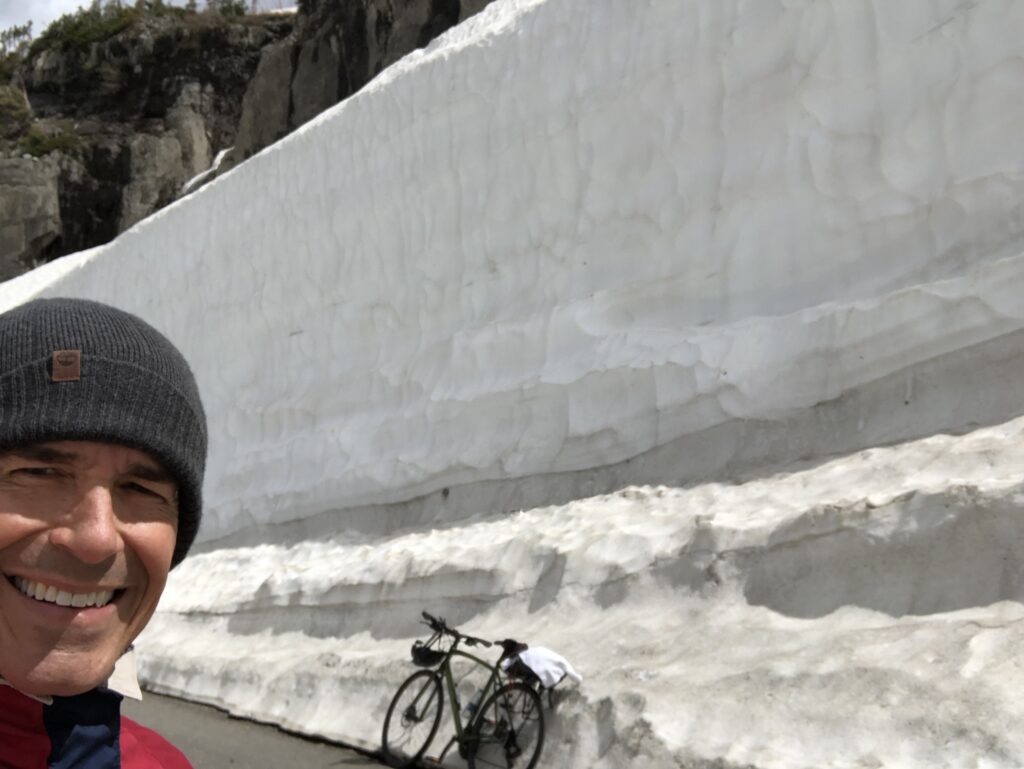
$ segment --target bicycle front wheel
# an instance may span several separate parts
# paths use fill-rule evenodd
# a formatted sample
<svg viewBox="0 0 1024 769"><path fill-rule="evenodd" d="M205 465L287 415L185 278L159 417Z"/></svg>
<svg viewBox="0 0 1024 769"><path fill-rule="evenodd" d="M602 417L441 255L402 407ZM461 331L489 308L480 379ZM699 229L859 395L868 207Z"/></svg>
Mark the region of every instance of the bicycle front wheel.
<svg viewBox="0 0 1024 769"><path fill-rule="evenodd" d="M522 683L517 682L505 686L495 692L485 701L473 722L467 744L469 769L534 769L539 759L544 739L544 722L540 697L534 689Z"/></svg>
<svg viewBox="0 0 1024 769"><path fill-rule="evenodd" d="M443 694L440 681L435 672L424 670L413 674L398 689L388 709L384 723L382 737L382 748L385 760L389 766L405 769L414 766L425 752L436 733L441 719L443 704Z"/></svg>

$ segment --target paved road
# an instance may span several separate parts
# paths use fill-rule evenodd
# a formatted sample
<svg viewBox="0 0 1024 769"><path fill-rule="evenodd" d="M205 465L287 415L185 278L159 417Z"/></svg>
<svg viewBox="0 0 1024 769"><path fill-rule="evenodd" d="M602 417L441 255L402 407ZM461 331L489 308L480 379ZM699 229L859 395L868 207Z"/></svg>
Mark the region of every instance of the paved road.
<svg viewBox="0 0 1024 769"><path fill-rule="evenodd" d="M143 703L124 699L123 711L126 716L158 731L173 743L189 758L195 769L223 769L234 766L249 769L380 769L381 764L364 755L338 746L297 737L273 727L230 717L218 709L146 692Z"/></svg>

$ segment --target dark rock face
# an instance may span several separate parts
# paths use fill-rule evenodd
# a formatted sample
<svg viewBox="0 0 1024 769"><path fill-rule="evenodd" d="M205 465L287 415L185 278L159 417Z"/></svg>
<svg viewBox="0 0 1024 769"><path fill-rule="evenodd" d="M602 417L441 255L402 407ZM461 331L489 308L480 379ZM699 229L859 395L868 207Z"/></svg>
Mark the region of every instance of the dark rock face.
<svg viewBox="0 0 1024 769"><path fill-rule="evenodd" d="M60 236L60 218L58 190L59 161L54 156L42 159L28 158L0 158L0 247L0 253L11 258L0 258L0 280L9 279L35 266L31 255L44 250Z"/></svg>
<svg viewBox="0 0 1024 769"><path fill-rule="evenodd" d="M101 43L94 43L85 50L46 49L30 57L25 68L24 84L37 117L96 117L108 122L135 124L148 119L162 119L179 102L183 90L192 85L208 95L203 114L210 122L211 141L216 145L234 136L241 98L256 69L262 48L292 32L293 17L252 17L260 21L230 22L212 15L192 17L195 21L166 18L148 18Z"/></svg>
<svg viewBox="0 0 1024 769"><path fill-rule="evenodd" d="M424 46L437 36L487 6L492 0L305 0L294 32L289 37L264 49L258 70L245 95L237 139L225 169L253 154L360 89L382 70L416 48Z"/></svg>
<svg viewBox="0 0 1024 769"><path fill-rule="evenodd" d="M297 46L293 40L287 40L267 47L262 56L255 76L244 96L241 118L235 144L235 152L240 160L280 139L291 130L291 87L296 61Z"/></svg>

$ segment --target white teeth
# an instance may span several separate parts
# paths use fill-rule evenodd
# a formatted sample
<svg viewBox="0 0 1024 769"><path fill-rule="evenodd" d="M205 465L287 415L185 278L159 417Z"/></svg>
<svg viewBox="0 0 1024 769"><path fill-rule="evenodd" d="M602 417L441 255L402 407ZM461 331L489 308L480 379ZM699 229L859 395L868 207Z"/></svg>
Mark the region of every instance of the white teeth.
<svg viewBox="0 0 1024 769"><path fill-rule="evenodd" d="M18 577L14 577L13 581L18 590L28 597L66 607L84 608L92 606L101 607L110 602L114 595L114 591L108 590L95 591L90 593L75 594L50 586Z"/></svg>

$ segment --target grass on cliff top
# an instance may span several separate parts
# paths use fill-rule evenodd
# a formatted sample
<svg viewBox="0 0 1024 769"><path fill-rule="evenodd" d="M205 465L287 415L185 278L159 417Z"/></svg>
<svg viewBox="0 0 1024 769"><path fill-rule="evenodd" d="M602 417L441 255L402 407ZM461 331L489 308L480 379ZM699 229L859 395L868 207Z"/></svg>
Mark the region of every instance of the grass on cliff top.
<svg viewBox="0 0 1024 769"><path fill-rule="evenodd" d="M32 44L32 53L54 48L64 51L76 49L84 49L92 43L103 41L127 28L141 17L137 8L129 8L108 4L104 9L95 5L88 9L82 8L73 13L63 15L51 24Z"/></svg>
<svg viewBox="0 0 1024 769"><path fill-rule="evenodd" d="M84 50L93 43L102 42L145 19L167 17L188 21L207 21L211 18L238 18L245 15L247 6L244 0L208 0L207 9L199 12L191 2L186 8L167 4L161 0L141 0L130 6L123 5L119 0L108 0L105 5L95 2L88 8L80 8L76 11L62 16L51 24L31 45L32 54L48 49L56 49L61 51Z"/></svg>

